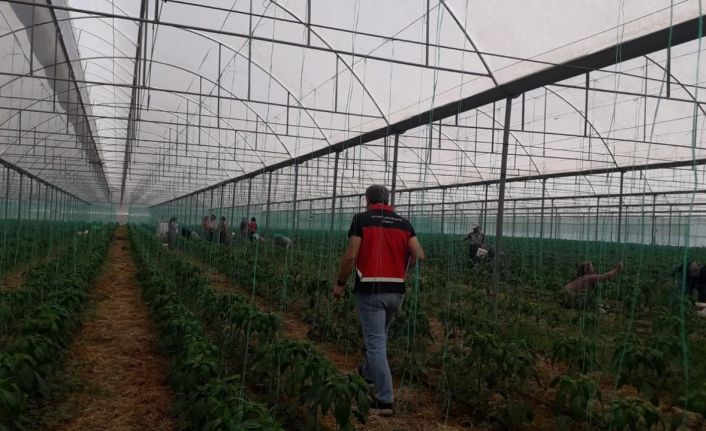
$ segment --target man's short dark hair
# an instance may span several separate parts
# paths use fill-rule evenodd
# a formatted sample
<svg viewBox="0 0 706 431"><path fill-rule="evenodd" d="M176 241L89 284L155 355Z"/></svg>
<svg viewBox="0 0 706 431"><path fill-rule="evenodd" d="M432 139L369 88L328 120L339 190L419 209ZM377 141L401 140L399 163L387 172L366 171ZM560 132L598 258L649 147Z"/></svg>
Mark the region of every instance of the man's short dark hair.
<svg viewBox="0 0 706 431"><path fill-rule="evenodd" d="M389 204L390 197L390 193L386 187L382 185L372 185L366 189L365 195L367 199L369 204L377 204L381 203L386 205Z"/></svg>

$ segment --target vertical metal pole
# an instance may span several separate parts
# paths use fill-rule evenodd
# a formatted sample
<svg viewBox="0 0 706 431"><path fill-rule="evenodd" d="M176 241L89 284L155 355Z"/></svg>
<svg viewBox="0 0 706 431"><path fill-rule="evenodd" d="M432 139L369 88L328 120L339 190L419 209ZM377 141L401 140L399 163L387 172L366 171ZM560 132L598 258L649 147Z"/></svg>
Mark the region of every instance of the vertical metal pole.
<svg viewBox="0 0 706 431"><path fill-rule="evenodd" d="M522 96L522 100L521 119L521 131L524 131L525 129L525 93L523 92L521 98Z"/></svg>
<svg viewBox="0 0 706 431"><path fill-rule="evenodd" d="M445 232L445 203L446 191L445 187L442 191L441 213L441 234L443 235Z"/></svg>
<svg viewBox="0 0 706 431"><path fill-rule="evenodd" d="M209 218L211 213L213 213L214 197L213 188L211 188L209 192L210 192L209 210L208 212Z"/></svg>
<svg viewBox="0 0 706 431"><path fill-rule="evenodd" d="M218 223L220 223L220 219L223 215L224 213L223 209L224 201L225 190L226 184L222 184L220 188L219 211L218 209ZM220 229L218 231L219 233L218 236L220 240Z"/></svg>
<svg viewBox="0 0 706 431"><path fill-rule="evenodd" d="M221 59L222 47L221 43L218 43L218 61L217 90L217 127L219 130L220 135L220 128L221 106ZM249 94L248 97L249 99Z"/></svg>
<svg viewBox="0 0 706 431"><path fill-rule="evenodd" d="M34 46L35 40L34 36L35 32L35 6L32 6L32 16L30 34L30 44L29 67L29 76L33 76L33 69L34 61L33 63L34 51ZM56 64L53 66L56 67Z"/></svg>
<svg viewBox="0 0 706 431"><path fill-rule="evenodd" d="M623 199L624 177L624 173L622 170L620 173L619 203L618 214L617 238L617 244L622 243L622 225L623 203Z"/></svg>
<svg viewBox="0 0 706 431"><path fill-rule="evenodd" d="M34 186L33 185L34 181L30 178L30 184L28 200L28 210L27 219L30 220L32 219L32 205L33 201L32 198Z"/></svg>
<svg viewBox="0 0 706 431"><path fill-rule="evenodd" d="M298 164L293 165L295 169L294 196L293 202L292 221L292 232L296 231L297 223L297 203L298 195L297 191L298 187L298 170L299 172Z"/></svg>
<svg viewBox="0 0 706 431"><path fill-rule="evenodd" d="M265 229L269 229L270 214L271 202L272 178L272 176L273 172L271 170L269 173L268 184L267 199L266 206L266 210Z"/></svg>
<svg viewBox="0 0 706 431"><path fill-rule="evenodd" d="M497 296L499 291L500 273L500 261L502 254L502 246L503 224L504 211L505 189L507 170L507 161L509 142L509 135L511 115L512 101L512 97L507 97L506 102L504 128L503 132L502 153L500 177L498 196L496 224L495 253L495 258L493 261L493 277L494 295L493 310L495 319L497 320L498 310L497 302L498 300Z"/></svg>
<svg viewBox="0 0 706 431"><path fill-rule="evenodd" d="M235 182L231 182L231 199L230 212L229 221L231 228L231 232L234 227L236 222L235 215L235 210L236 188L236 184Z"/></svg>
<svg viewBox="0 0 706 431"><path fill-rule="evenodd" d="M188 202L188 210L186 215L185 226L189 226L189 227L193 225L193 218L195 213L194 210L194 196L192 195L188 196L184 199Z"/></svg>
<svg viewBox="0 0 706 431"><path fill-rule="evenodd" d="M45 184L44 189L43 213L44 214L42 218L44 222L46 222L48 213L47 209L47 205L50 201L49 200L49 186Z"/></svg>
<svg viewBox="0 0 706 431"><path fill-rule="evenodd" d="M669 205L668 227L667 244L665 245L671 245L672 241L671 242L672 226L672 205Z"/></svg>
<svg viewBox="0 0 706 431"><path fill-rule="evenodd" d="M10 171L9 167L5 167L5 172L6 176L5 193L4 218L6 222L9 220L9 212L10 190ZM7 231L7 225L4 230Z"/></svg>
<svg viewBox="0 0 706 431"><path fill-rule="evenodd" d="M307 0L307 5L306 9L307 15L307 45L311 45L311 0Z"/></svg>
<svg viewBox="0 0 706 431"><path fill-rule="evenodd" d="M652 227L652 232L651 245L655 245L656 243L656 212L656 200L657 196L656 193L653 197L652 219L652 221L651 225Z"/></svg>
<svg viewBox="0 0 706 431"><path fill-rule="evenodd" d="M600 208L600 198L601 197L597 198L596 213L595 233L595 235L594 239L597 243L598 239L599 224L600 212L599 214Z"/></svg>
<svg viewBox="0 0 706 431"><path fill-rule="evenodd" d="M487 218L488 196L488 184L485 184L485 195L484 199L483 206L482 220L480 221L482 226L483 232L485 232L487 227Z"/></svg>
<svg viewBox="0 0 706 431"><path fill-rule="evenodd" d="M205 192L203 192L201 193L202 197L201 201L202 205L201 204L202 212L203 213L198 219L200 224L202 218L205 216L209 216L208 215L206 211L206 199Z"/></svg>
<svg viewBox="0 0 706 431"><path fill-rule="evenodd" d="M426 36L425 45L426 49L425 56L425 63L428 67L429 63L429 58L430 54L429 50L430 36L430 0L427 0L426 9Z"/></svg>
<svg viewBox="0 0 706 431"><path fill-rule="evenodd" d="M248 191L246 207L246 215L249 219L250 217L251 198L252 194L252 178L251 176L248 180Z"/></svg>
<svg viewBox="0 0 706 431"><path fill-rule="evenodd" d="M585 107L584 113L585 111L584 120L584 136L588 136L588 117L589 99L589 95L590 81L589 72L586 72L585 79L585 104L584 109Z"/></svg>
<svg viewBox="0 0 706 431"><path fill-rule="evenodd" d="M543 178L542 183L542 194L541 201L540 224L540 239L544 239L544 221L545 205L546 183L546 178Z"/></svg>
<svg viewBox="0 0 706 431"><path fill-rule="evenodd" d="M23 180L23 175L20 171L19 193L18 194L18 210L17 215L18 223L21 219L21 202L22 198Z"/></svg>
<svg viewBox="0 0 706 431"><path fill-rule="evenodd" d="M399 138L399 134L395 134L394 144L393 159L392 173L391 184L391 190L390 203L393 208L395 204L396 184L397 178L398 158Z"/></svg>
<svg viewBox="0 0 706 431"><path fill-rule="evenodd" d="M666 85L666 97L669 98L671 97L671 54L672 36L672 32L670 28L669 37L669 42L667 48L667 58L665 75L667 80Z"/></svg>
<svg viewBox="0 0 706 431"><path fill-rule="evenodd" d="M249 21L248 46L248 59L247 88L247 99L250 100L251 98L251 81L252 55L252 44L253 24L253 0L250 0L249 5Z"/></svg>
<svg viewBox="0 0 706 431"><path fill-rule="evenodd" d="M514 201L513 204L513 210L512 225L512 229L511 236L515 237L516 221L516 211L517 201Z"/></svg>
<svg viewBox="0 0 706 431"><path fill-rule="evenodd" d="M330 221L330 227L329 232L333 232L335 219L336 209L336 204L338 181L337 183L340 153L336 151L334 162L333 185L332 201ZM394 195L393 193L391 199ZM393 191L394 194L394 188Z"/></svg>

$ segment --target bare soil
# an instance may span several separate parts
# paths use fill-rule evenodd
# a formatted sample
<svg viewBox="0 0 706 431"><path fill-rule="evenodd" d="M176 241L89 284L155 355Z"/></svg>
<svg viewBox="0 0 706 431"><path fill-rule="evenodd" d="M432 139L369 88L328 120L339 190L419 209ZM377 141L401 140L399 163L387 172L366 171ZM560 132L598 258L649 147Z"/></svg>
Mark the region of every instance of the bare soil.
<svg viewBox="0 0 706 431"><path fill-rule="evenodd" d="M16 289L20 287L24 284L25 280L24 274L28 267L26 266L20 266L12 269L4 274L4 275L0 280L0 291L7 291Z"/></svg>
<svg viewBox="0 0 706 431"><path fill-rule="evenodd" d="M65 431L122 430L177 430L175 420L169 417L168 411L174 397L168 386L167 361L158 350L156 330L149 316L147 307L141 297L135 274L136 268L131 256L126 227L117 228L116 238L110 246L107 261L94 293L94 310L75 338L69 352L66 366L76 380L81 382L53 409L61 413L49 429Z"/></svg>

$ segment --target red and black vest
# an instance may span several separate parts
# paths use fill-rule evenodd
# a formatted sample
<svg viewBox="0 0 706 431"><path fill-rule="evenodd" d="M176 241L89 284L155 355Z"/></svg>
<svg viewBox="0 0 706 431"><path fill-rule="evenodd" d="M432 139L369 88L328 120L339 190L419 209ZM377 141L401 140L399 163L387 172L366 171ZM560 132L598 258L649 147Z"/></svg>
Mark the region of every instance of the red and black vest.
<svg viewBox="0 0 706 431"><path fill-rule="evenodd" d="M361 238L361 243L356 262L356 268L355 291L359 293L404 293L406 272L410 255L409 250L409 239L417 235L409 221L393 212L392 206L381 204L369 205L368 211L354 215L348 236L356 236Z"/></svg>

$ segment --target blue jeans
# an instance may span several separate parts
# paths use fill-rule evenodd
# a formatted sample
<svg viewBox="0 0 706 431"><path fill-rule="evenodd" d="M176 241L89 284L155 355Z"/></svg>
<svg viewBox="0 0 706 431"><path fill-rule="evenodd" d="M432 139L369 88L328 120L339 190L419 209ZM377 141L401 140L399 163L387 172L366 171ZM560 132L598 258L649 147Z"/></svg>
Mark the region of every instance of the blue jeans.
<svg viewBox="0 0 706 431"><path fill-rule="evenodd" d="M376 391L376 400L383 403L393 403L393 382L387 358L387 339L390 326L395 315L401 306L405 295L394 293L374 293L372 294L358 294L358 301L359 315L366 348L366 359L362 371L364 377L373 381Z"/></svg>

